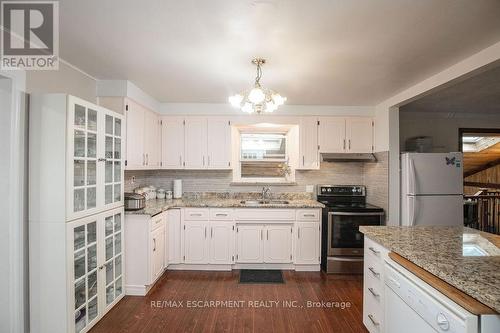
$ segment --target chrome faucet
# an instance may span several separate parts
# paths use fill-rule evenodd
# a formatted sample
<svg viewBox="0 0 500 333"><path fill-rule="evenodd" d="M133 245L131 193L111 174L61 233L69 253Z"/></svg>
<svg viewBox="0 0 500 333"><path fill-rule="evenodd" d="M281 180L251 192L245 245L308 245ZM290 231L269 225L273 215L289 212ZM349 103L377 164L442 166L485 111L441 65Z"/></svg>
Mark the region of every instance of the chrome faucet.
<svg viewBox="0 0 500 333"><path fill-rule="evenodd" d="M271 189L268 187L263 187L262 190L262 200L266 200L266 196L270 194Z"/></svg>

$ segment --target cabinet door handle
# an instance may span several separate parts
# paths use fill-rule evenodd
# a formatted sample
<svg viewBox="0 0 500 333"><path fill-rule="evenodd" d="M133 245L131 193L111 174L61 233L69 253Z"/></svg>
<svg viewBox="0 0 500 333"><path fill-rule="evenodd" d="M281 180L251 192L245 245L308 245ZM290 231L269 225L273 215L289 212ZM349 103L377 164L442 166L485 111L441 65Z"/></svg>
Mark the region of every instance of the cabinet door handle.
<svg viewBox="0 0 500 333"><path fill-rule="evenodd" d="M369 314L368 317L372 323L376 326L379 326L379 323L377 322L372 314Z"/></svg>
<svg viewBox="0 0 500 333"><path fill-rule="evenodd" d="M148 165L149 161L149 156L147 152L146 154L146 165Z"/></svg>
<svg viewBox="0 0 500 333"><path fill-rule="evenodd" d="M348 143L348 147L350 151L351 148L351 141L349 138Z"/></svg>
<svg viewBox="0 0 500 333"><path fill-rule="evenodd" d="M156 250L156 240L157 239L153 238L153 246L154 244L153 248L153 252L157 251Z"/></svg>
<svg viewBox="0 0 500 333"><path fill-rule="evenodd" d="M304 217L315 217L315 214L304 214Z"/></svg>
<svg viewBox="0 0 500 333"><path fill-rule="evenodd" d="M376 250L372 247L369 247L369 250L373 252L374 254L378 254L381 252Z"/></svg>
<svg viewBox="0 0 500 333"><path fill-rule="evenodd" d="M205 225L205 240L207 237L207 228Z"/></svg>
<svg viewBox="0 0 500 333"><path fill-rule="evenodd" d="M179 155L179 165L182 166L182 157L183 156Z"/></svg>
<svg viewBox="0 0 500 333"><path fill-rule="evenodd" d="M211 238L213 238L213 227L211 227Z"/></svg>
<svg viewBox="0 0 500 333"><path fill-rule="evenodd" d="M209 154L208 156L208 165L209 167L211 163L211 159Z"/></svg>
<svg viewBox="0 0 500 333"><path fill-rule="evenodd" d="M229 215L225 213L216 213L215 216L222 216L226 217Z"/></svg>
<svg viewBox="0 0 500 333"><path fill-rule="evenodd" d="M261 236L261 240L263 240L263 232L262 228L260 234Z"/></svg>
<svg viewBox="0 0 500 333"><path fill-rule="evenodd" d="M346 148L346 141L344 138L343 143L343 150L347 149Z"/></svg>
<svg viewBox="0 0 500 333"><path fill-rule="evenodd" d="M269 230L267 230L266 233L266 239L269 240Z"/></svg>
<svg viewBox="0 0 500 333"><path fill-rule="evenodd" d="M203 166L205 166L205 156L203 156Z"/></svg>
<svg viewBox="0 0 500 333"><path fill-rule="evenodd" d="M190 216L196 216L200 217L203 215L200 213L191 213Z"/></svg>
<svg viewBox="0 0 500 333"><path fill-rule="evenodd" d="M98 162L105 162L108 160L105 158L100 158L99 157Z"/></svg>
<svg viewBox="0 0 500 333"><path fill-rule="evenodd" d="M305 157L303 154L303 166L305 166Z"/></svg>
<svg viewBox="0 0 500 333"><path fill-rule="evenodd" d="M370 287L369 289L368 287L368 289L373 296L375 297L379 297L380 295L374 291L374 289Z"/></svg>
<svg viewBox="0 0 500 333"><path fill-rule="evenodd" d="M300 226L297 230L298 237L300 240Z"/></svg>
<svg viewBox="0 0 500 333"><path fill-rule="evenodd" d="M368 268L373 275L377 277L380 277L380 273L376 272L373 268L374 267L370 267Z"/></svg>
<svg viewBox="0 0 500 333"><path fill-rule="evenodd" d="M145 163L145 155L143 152L143 163L142 163L144 167Z"/></svg>

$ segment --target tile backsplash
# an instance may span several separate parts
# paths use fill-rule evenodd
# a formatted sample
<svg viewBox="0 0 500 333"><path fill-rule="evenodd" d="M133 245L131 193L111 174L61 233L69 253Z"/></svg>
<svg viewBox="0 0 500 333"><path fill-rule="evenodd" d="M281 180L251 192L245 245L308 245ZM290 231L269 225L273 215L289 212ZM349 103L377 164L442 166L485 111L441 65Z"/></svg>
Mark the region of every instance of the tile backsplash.
<svg viewBox="0 0 500 333"><path fill-rule="evenodd" d="M306 192L306 185L330 184L347 185L367 185L367 201L372 204L383 207L387 213L388 203L388 152L375 153L378 162L323 162L319 170L296 171L296 180L294 184L280 185L270 185L271 192ZM183 192L260 192L263 185L248 185L232 184L232 171L228 170L141 170L139 171L125 171L125 191L131 191L138 186L152 185L158 188L172 189L173 179L183 179ZM131 183L134 176L136 181Z"/></svg>

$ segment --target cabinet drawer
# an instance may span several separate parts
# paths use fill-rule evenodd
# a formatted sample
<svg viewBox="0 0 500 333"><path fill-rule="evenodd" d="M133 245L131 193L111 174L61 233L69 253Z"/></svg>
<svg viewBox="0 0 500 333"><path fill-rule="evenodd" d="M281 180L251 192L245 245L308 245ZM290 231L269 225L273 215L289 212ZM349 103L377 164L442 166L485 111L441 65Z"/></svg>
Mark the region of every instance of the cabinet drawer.
<svg viewBox="0 0 500 333"><path fill-rule="evenodd" d="M375 242L367 237L364 237L364 249L365 259L373 259L378 261L382 263L384 259L388 257L388 250L379 244Z"/></svg>
<svg viewBox="0 0 500 333"><path fill-rule="evenodd" d="M364 299L363 322L366 327L370 333L382 333L383 319L383 310L379 303L372 298L374 297L369 297L372 295L367 295Z"/></svg>
<svg viewBox="0 0 500 333"><path fill-rule="evenodd" d="M233 209L210 209L210 220L233 220Z"/></svg>
<svg viewBox="0 0 500 333"><path fill-rule="evenodd" d="M163 226L164 218L164 213L159 214L151 218L150 222L151 224L151 231L155 230Z"/></svg>
<svg viewBox="0 0 500 333"><path fill-rule="evenodd" d="M235 213L235 220L244 221L269 221L269 223L280 221L295 221L295 209L276 209L254 208L243 209L236 209L234 213Z"/></svg>
<svg viewBox="0 0 500 333"><path fill-rule="evenodd" d="M187 208L185 209L184 210L184 220L208 220L209 218L209 209L203 208Z"/></svg>
<svg viewBox="0 0 500 333"><path fill-rule="evenodd" d="M320 210L314 209L301 209L296 211L296 217L297 221L319 221L320 219Z"/></svg>
<svg viewBox="0 0 500 333"><path fill-rule="evenodd" d="M364 273L367 278L368 279L372 279L381 286L383 286L384 281L383 280L383 268L382 264L381 264L376 261L365 261L364 266Z"/></svg>

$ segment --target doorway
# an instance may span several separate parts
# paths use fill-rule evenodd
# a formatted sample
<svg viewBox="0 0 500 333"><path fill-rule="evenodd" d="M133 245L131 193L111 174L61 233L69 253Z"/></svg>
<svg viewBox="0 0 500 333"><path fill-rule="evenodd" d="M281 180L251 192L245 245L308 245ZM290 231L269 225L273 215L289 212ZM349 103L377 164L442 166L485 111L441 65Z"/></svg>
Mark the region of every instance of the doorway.
<svg viewBox="0 0 500 333"><path fill-rule="evenodd" d="M489 129L467 128L459 128L459 148L463 153L464 187L464 197L465 201L464 210L465 225L477 229L493 233L500 234L500 128Z"/></svg>

